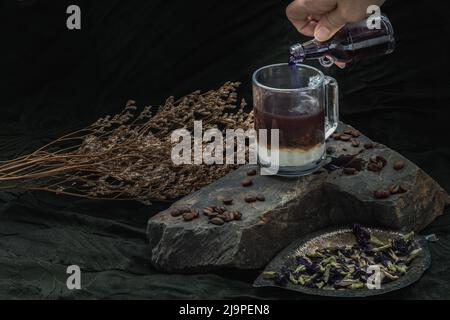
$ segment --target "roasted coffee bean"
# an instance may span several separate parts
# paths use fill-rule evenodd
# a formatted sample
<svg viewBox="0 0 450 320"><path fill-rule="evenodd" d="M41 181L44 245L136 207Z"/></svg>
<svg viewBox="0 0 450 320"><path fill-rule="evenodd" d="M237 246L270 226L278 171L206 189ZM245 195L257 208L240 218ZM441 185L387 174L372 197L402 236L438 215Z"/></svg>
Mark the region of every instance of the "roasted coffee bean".
<svg viewBox="0 0 450 320"><path fill-rule="evenodd" d="M347 175L351 175L355 174L357 170L355 168L347 167L343 169L343 172Z"/></svg>
<svg viewBox="0 0 450 320"><path fill-rule="evenodd" d="M193 208L189 211L193 213L196 218L199 216L200 210L196 208Z"/></svg>
<svg viewBox="0 0 450 320"><path fill-rule="evenodd" d="M231 205L233 203L233 199L231 198L226 198L222 199L223 204L227 205Z"/></svg>
<svg viewBox="0 0 450 320"><path fill-rule="evenodd" d="M247 171L247 176L255 176L257 174L257 170L255 169L251 169Z"/></svg>
<svg viewBox="0 0 450 320"><path fill-rule="evenodd" d="M210 221L210 223L214 224L215 225L222 225L224 224L224 220L220 219L222 218L216 217L214 219L213 217Z"/></svg>
<svg viewBox="0 0 450 320"><path fill-rule="evenodd" d="M334 140L340 140L341 134L339 133L334 133L332 136Z"/></svg>
<svg viewBox="0 0 450 320"><path fill-rule="evenodd" d="M351 133L351 135L355 138L356 138L360 136L360 132L358 131L359 130L353 129Z"/></svg>
<svg viewBox="0 0 450 320"><path fill-rule="evenodd" d="M242 213L236 210L237 211L233 211L234 219L235 220L241 220L242 216Z"/></svg>
<svg viewBox="0 0 450 320"><path fill-rule="evenodd" d="M208 215L207 216L211 215L214 211L212 208L208 207L204 208L203 207L203 211L204 215Z"/></svg>
<svg viewBox="0 0 450 320"><path fill-rule="evenodd" d="M253 183L252 179L248 178L246 178L241 181L241 185L245 187L251 186Z"/></svg>
<svg viewBox="0 0 450 320"><path fill-rule="evenodd" d="M223 213L223 219L225 222L229 222L233 220L234 220L234 213L231 211L227 211Z"/></svg>
<svg viewBox="0 0 450 320"><path fill-rule="evenodd" d="M382 165L383 167L386 166L387 162L387 161L384 157L380 156L377 156L376 159L376 161Z"/></svg>
<svg viewBox="0 0 450 320"><path fill-rule="evenodd" d="M261 194L257 194L259 195L256 195L256 199L259 201L265 201L265 196Z"/></svg>
<svg viewBox="0 0 450 320"><path fill-rule="evenodd" d="M186 221L191 221L198 217L198 213L197 215L196 212L191 211L189 212L185 212L183 215L183 219Z"/></svg>
<svg viewBox="0 0 450 320"><path fill-rule="evenodd" d="M360 142L358 140L354 139L353 140L352 138L351 143L353 147L358 147L360 146Z"/></svg>
<svg viewBox="0 0 450 320"><path fill-rule="evenodd" d="M394 169L396 170L400 170L404 168L405 164L406 163L402 160L399 160L395 162L393 166Z"/></svg>
<svg viewBox="0 0 450 320"><path fill-rule="evenodd" d="M171 214L173 217L177 217L182 215L182 214L190 211L191 209L190 207L184 206L185 207L181 207L175 208L171 210Z"/></svg>
<svg viewBox="0 0 450 320"><path fill-rule="evenodd" d="M215 211L219 213L220 214L225 213L223 212L227 211L227 208L223 206L217 206Z"/></svg>
<svg viewBox="0 0 450 320"><path fill-rule="evenodd" d="M404 193L408 191L408 190L405 186L401 185L400 184L398 193Z"/></svg>
<svg viewBox="0 0 450 320"><path fill-rule="evenodd" d="M393 194L393 195L398 193L400 188L399 185L394 185L390 187L389 190L390 193Z"/></svg>
<svg viewBox="0 0 450 320"><path fill-rule="evenodd" d="M208 218L210 219L215 217L219 215L220 214L214 211L208 214L207 215Z"/></svg>
<svg viewBox="0 0 450 320"><path fill-rule="evenodd" d="M342 132L344 132L344 134L349 135L351 135L352 130L350 129L346 129Z"/></svg>
<svg viewBox="0 0 450 320"><path fill-rule="evenodd" d="M364 148L367 149L372 149L374 147L373 144L374 143L368 142L366 143L364 143Z"/></svg>
<svg viewBox="0 0 450 320"><path fill-rule="evenodd" d="M245 202L250 203L257 201L257 199L255 195L247 195L246 197L245 195L245 199L244 197Z"/></svg>
<svg viewBox="0 0 450 320"><path fill-rule="evenodd" d="M345 141L350 141L351 137L350 135L346 134L340 136L340 140Z"/></svg>
<svg viewBox="0 0 450 320"><path fill-rule="evenodd" d="M390 192L386 190L381 189L377 189L379 190L374 191L374 197L378 199L385 199L389 197L390 196Z"/></svg>
<svg viewBox="0 0 450 320"><path fill-rule="evenodd" d="M335 152L335 150L332 146L328 146L326 149L327 154L331 154Z"/></svg>
<svg viewBox="0 0 450 320"><path fill-rule="evenodd" d="M382 166L377 163L370 162L367 166L367 168L368 170L373 172L377 172L382 170Z"/></svg>
<svg viewBox="0 0 450 320"><path fill-rule="evenodd" d="M170 212L171 216L173 217L177 217L183 214L183 212L182 212L178 209L172 209Z"/></svg>

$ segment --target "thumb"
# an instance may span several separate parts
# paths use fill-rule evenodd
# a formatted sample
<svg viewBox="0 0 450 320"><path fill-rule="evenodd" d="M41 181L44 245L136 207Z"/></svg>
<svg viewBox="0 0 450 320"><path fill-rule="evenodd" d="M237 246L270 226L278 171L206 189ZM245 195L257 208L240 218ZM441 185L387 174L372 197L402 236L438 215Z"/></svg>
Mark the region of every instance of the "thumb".
<svg viewBox="0 0 450 320"><path fill-rule="evenodd" d="M337 9L330 12L323 16L317 25L315 29L314 35L316 40L323 42L328 40L347 23L346 19L339 13Z"/></svg>

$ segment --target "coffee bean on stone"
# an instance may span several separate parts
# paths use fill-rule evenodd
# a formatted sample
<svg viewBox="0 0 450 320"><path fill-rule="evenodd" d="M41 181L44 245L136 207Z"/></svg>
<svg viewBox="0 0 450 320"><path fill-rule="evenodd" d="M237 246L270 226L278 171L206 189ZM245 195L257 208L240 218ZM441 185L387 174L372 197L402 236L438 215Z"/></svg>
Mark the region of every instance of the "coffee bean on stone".
<svg viewBox="0 0 450 320"><path fill-rule="evenodd" d="M385 199L389 197L390 196L390 192L386 190L381 189L377 189L379 190L374 191L374 197L378 199Z"/></svg>
<svg viewBox="0 0 450 320"><path fill-rule="evenodd" d="M251 186L253 183L252 179L248 178L246 178L241 181L241 185L245 187Z"/></svg>
<svg viewBox="0 0 450 320"><path fill-rule="evenodd" d="M255 195L247 195L246 197L245 195L245 199L244 197L245 202L250 203L257 201L257 199Z"/></svg>
<svg viewBox="0 0 450 320"><path fill-rule="evenodd" d="M394 195L395 193L396 195L399 191L399 185L393 185L389 188L389 192Z"/></svg>
<svg viewBox="0 0 450 320"><path fill-rule="evenodd" d="M387 162L387 161L384 157L380 156L377 156L376 159L377 162L382 165L382 167L386 166Z"/></svg>
<svg viewBox="0 0 450 320"><path fill-rule="evenodd" d="M402 193L404 193L408 191L408 190L405 186L401 185L399 187L399 191L397 192Z"/></svg>
<svg viewBox="0 0 450 320"><path fill-rule="evenodd" d="M257 170L255 169L251 169L247 171L247 176L255 176L257 174Z"/></svg>
<svg viewBox="0 0 450 320"><path fill-rule="evenodd" d="M183 215L183 219L186 221L191 221L198 217L195 212L191 211L189 212L185 212Z"/></svg>
<svg viewBox="0 0 450 320"><path fill-rule="evenodd" d="M346 134L340 136L340 140L345 141L350 141L351 137L350 135Z"/></svg>
<svg viewBox="0 0 450 320"><path fill-rule="evenodd" d="M204 215L208 216L212 214L214 211L213 209L209 207L205 207L203 210Z"/></svg>
<svg viewBox="0 0 450 320"><path fill-rule="evenodd" d="M360 136L360 132L358 130L354 129L351 131L351 135L355 138L359 137Z"/></svg>
<svg viewBox="0 0 450 320"><path fill-rule="evenodd" d="M224 224L224 220L222 220L222 219L218 217L215 217L211 219L210 222L211 223L215 225L219 225L219 226Z"/></svg>
<svg viewBox="0 0 450 320"><path fill-rule="evenodd" d="M343 134L350 135L352 131L351 129L346 129L343 131L345 133Z"/></svg>
<svg viewBox="0 0 450 320"><path fill-rule="evenodd" d="M373 147L373 143L369 142L365 143L364 144L364 148L367 149L372 149Z"/></svg>
<svg viewBox="0 0 450 320"><path fill-rule="evenodd" d="M371 162L367 165L367 168L368 170L373 172L377 172L382 170L382 168L379 164Z"/></svg>
<svg viewBox="0 0 450 320"><path fill-rule="evenodd" d="M265 196L261 194L257 194L259 195L256 195L256 199L259 201L265 201Z"/></svg>
<svg viewBox="0 0 450 320"><path fill-rule="evenodd" d="M181 215L183 213L178 209L171 209L170 211L170 215L173 217L177 217Z"/></svg>
<svg viewBox="0 0 450 320"><path fill-rule="evenodd" d="M341 134L339 133L334 133L332 136L334 140L339 140L341 136Z"/></svg>
<svg viewBox="0 0 450 320"><path fill-rule="evenodd" d="M234 212L233 210L234 220L241 220L242 216L242 213L236 210Z"/></svg>
<svg viewBox="0 0 450 320"><path fill-rule="evenodd" d="M233 220L234 220L234 213L231 211L227 211L223 213L223 219L225 222L229 222Z"/></svg>
<svg viewBox="0 0 450 320"><path fill-rule="evenodd" d="M405 164L406 163L402 160L399 160L395 162L393 166L394 169L396 170L400 170L404 168Z"/></svg>
<svg viewBox="0 0 450 320"><path fill-rule="evenodd" d="M231 198L223 198L222 200L223 204L228 205L234 204L233 203L233 199Z"/></svg>
<svg viewBox="0 0 450 320"><path fill-rule="evenodd" d="M358 140L354 139L353 140L352 138L351 143L353 147L358 147L360 146L360 142Z"/></svg>
<svg viewBox="0 0 450 320"><path fill-rule="evenodd" d="M348 168L344 168L343 171L346 175L353 175L355 174L357 170L354 168L346 167Z"/></svg>
<svg viewBox="0 0 450 320"><path fill-rule="evenodd" d="M227 212L227 208L223 206L218 206L215 211L219 213L220 214L225 212L226 210Z"/></svg>

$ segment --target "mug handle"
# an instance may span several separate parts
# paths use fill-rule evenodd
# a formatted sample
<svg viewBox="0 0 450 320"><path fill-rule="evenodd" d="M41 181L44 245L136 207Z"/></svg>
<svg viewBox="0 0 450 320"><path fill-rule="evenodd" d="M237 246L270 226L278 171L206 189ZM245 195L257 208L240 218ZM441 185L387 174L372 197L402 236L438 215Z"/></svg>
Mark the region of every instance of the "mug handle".
<svg viewBox="0 0 450 320"><path fill-rule="evenodd" d="M324 81L325 101L326 110L325 127L325 138L328 139L336 130L338 126L339 122L339 89L337 81L334 78L326 76Z"/></svg>

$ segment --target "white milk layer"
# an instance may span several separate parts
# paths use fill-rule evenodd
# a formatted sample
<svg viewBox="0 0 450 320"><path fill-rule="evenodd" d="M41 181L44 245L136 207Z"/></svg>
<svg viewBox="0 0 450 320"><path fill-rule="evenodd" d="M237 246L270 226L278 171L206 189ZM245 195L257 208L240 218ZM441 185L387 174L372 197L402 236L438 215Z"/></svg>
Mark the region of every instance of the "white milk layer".
<svg viewBox="0 0 450 320"><path fill-rule="evenodd" d="M283 148L279 150L279 161L278 166L305 166L320 160L323 156L325 152L325 144L319 144L314 147L306 151L302 149L298 148ZM276 159L271 159L271 151L264 147L258 145L258 155L261 163L265 165L277 165Z"/></svg>

